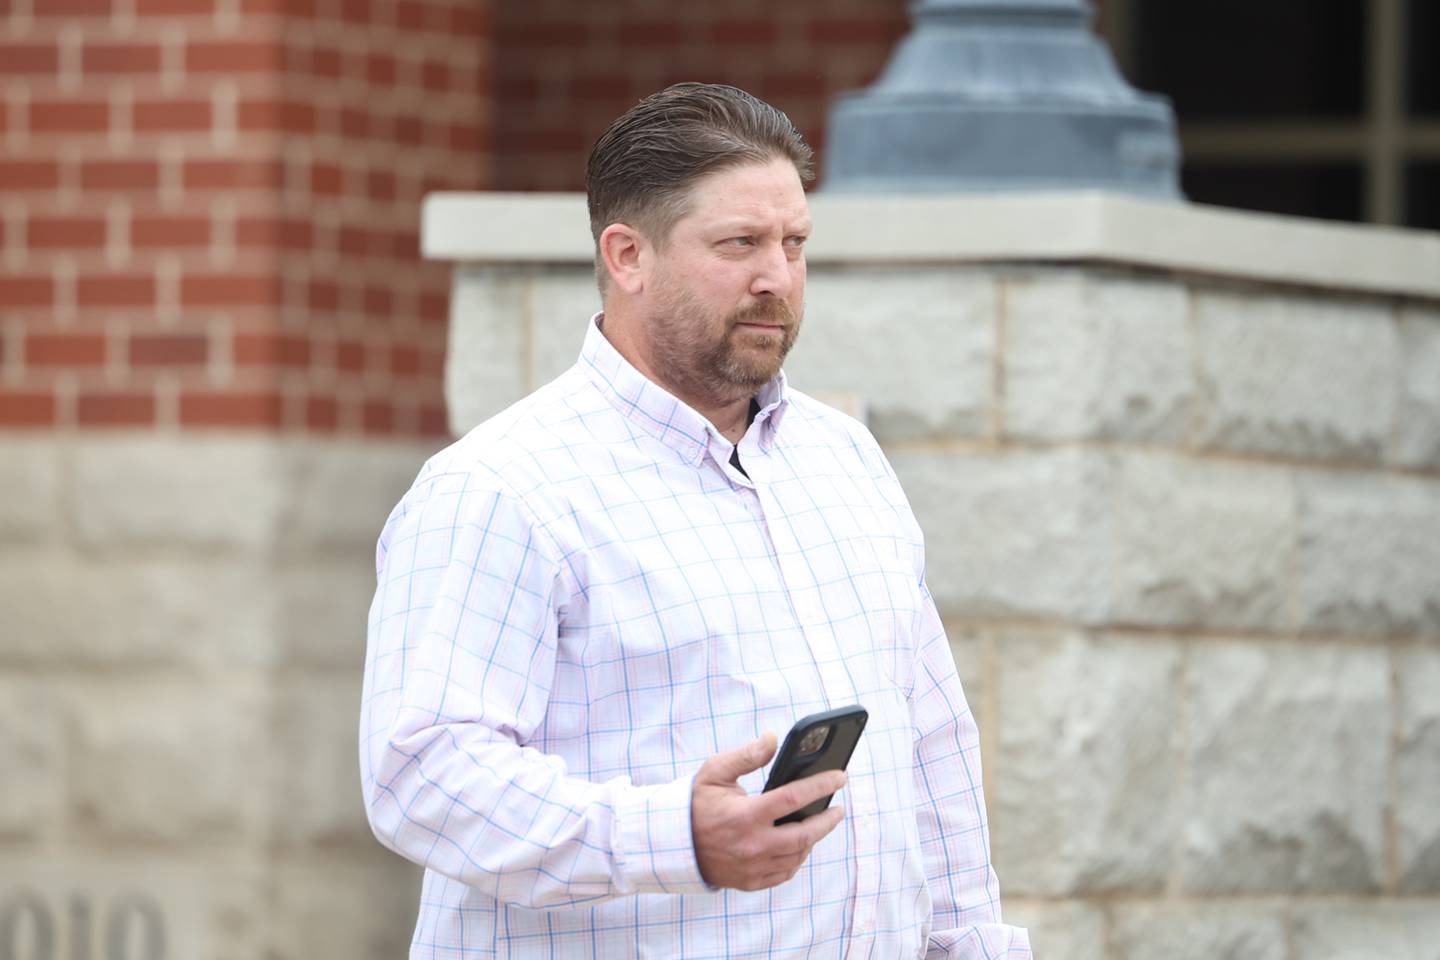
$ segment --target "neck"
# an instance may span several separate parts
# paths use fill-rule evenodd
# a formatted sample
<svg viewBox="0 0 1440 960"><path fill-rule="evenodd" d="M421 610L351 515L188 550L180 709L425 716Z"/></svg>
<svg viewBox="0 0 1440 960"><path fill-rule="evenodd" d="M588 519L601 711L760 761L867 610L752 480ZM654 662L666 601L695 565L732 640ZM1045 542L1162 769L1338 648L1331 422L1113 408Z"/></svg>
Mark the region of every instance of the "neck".
<svg viewBox="0 0 1440 960"><path fill-rule="evenodd" d="M660 374L650 359L639 338L634 336L632 326L607 309L603 316L601 332L620 355L645 377L694 409L708 420L724 436L732 443L737 443L749 426L749 407L753 391L736 387L724 392L695 389L695 385L678 383Z"/></svg>

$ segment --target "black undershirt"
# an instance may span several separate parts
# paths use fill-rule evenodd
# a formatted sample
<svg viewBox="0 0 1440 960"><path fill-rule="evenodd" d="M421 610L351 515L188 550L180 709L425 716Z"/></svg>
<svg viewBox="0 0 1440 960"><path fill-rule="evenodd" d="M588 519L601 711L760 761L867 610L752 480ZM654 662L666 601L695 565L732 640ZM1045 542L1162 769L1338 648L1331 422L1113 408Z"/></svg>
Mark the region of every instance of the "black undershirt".
<svg viewBox="0 0 1440 960"><path fill-rule="evenodd" d="M760 409L757 399L752 396L750 403L746 425L746 430L752 424ZM738 441L729 460L732 466L748 478L748 473L741 464L738 455Z"/></svg>

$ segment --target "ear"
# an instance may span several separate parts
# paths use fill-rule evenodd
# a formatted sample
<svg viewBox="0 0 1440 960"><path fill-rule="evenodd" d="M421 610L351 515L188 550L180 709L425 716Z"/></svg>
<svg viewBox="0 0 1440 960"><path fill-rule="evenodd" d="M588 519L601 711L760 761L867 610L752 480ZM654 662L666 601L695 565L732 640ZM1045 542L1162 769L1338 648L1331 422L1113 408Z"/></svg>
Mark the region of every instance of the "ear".
<svg viewBox="0 0 1440 960"><path fill-rule="evenodd" d="M612 283L619 289L632 296L636 295L643 290L648 256L646 239L637 229L622 223L614 223L605 228L599 239L599 250L603 263Z"/></svg>

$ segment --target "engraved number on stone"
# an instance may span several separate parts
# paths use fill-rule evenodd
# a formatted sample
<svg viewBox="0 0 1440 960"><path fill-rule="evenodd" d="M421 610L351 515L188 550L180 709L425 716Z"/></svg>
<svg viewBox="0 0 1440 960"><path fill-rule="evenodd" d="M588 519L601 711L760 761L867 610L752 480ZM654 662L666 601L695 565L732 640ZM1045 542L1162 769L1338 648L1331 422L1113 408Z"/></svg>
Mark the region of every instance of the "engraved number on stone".
<svg viewBox="0 0 1440 960"><path fill-rule="evenodd" d="M41 896L31 891L23 890L0 902L0 960L92 960L93 931L91 902L83 897L73 897L70 902L68 956L57 957L56 919L49 905ZM165 960L165 929L162 911L153 898L140 894L123 894L109 903L104 930L104 960Z"/></svg>
<svg viewBox="0 0 1440 960"><path fill-rule="evenodd" d="M0 904L0 960L53 960L55 947L54 922L48 906L40 896L28 891L22 891Z"/></svg>
<svg viewBox="0 0 1440 960"><path fill-rule="evenodd" d="M151 899L137 895L126 895L112 902L107 924L107 960L164 960L164 931L162 913ZM139 946L138 952L131 948Z"/></svg>

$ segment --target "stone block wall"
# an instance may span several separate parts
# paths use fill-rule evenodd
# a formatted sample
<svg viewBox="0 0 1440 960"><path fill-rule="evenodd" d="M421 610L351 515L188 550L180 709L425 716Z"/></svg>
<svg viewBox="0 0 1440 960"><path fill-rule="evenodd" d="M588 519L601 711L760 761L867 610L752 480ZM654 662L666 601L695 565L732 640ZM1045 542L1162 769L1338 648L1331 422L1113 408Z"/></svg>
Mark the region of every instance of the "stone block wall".
<svg viewBox="0 0 1440 960"><path fill-rule="evenodd" d="M0 956L180 958L384 958L404 955L418 896L418 873L373 841L361 806L355 740L375 538L380 524L435 444L417 441L387 443L224 435L5 438L0 464L0 829Z"/></svg>
<svg viewBox="0 0 1440 960"><path fill-rule="evenodd" d="M819 258L811 264L805 326L786 371L794 384L813 393L855 396L888 452L927 535L929 574L982 735L993 847L1009 918L1028 926L1042 958L1433 960L1440 937L1440 430L1440 307L1432 297L1345 292L1155 269L1027 264L839 264ZM587 264L460 266L456 277L449 393L454 428L464 429L554 376L573 360L597 296Z"/></svg>

